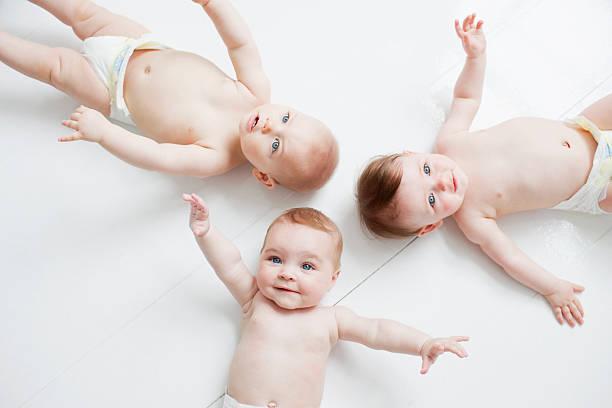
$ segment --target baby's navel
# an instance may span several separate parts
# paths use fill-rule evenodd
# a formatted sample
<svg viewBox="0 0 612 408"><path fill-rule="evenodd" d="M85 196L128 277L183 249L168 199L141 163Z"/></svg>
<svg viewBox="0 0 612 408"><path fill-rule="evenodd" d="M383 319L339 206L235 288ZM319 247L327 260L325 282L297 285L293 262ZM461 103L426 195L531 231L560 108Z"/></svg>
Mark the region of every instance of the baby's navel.
<svg viewBox="0 0 612 408"><path fill-rule="evenodd" d="M568 141L564 141L563 144L565 146L569 149L570 147L571 149L571 147Z"/></svg>
<svg viewBox="0 0 612 408"><path fill-rule="evenodd" d="M144 72L147 74L150 73L151 69L151 66L149 65L148 64L145 68Z"/></svg>

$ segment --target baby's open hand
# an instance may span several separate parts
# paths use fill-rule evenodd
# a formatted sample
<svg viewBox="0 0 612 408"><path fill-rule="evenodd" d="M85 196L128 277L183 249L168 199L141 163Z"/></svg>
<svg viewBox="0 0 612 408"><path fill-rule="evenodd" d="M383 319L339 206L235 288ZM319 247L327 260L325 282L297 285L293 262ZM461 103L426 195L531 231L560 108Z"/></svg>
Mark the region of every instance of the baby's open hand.
<svg viewBox="0 0 612 408"><path fill-rule="evenodd" d="M486 48L486 40L482 29L483 21L479 19L478 24L474 25L476 14L474 13L465 18L462 27L457 19L455 22L455 29L462 42L463 47L468 57L473 58L477 57L483 54Z"/></svg>
<svg viewBox="0 0 612 408"><path fill-rule="evenodd" d="M61 124L71 129L75 130L75 132L68 136L59 138L58 141L62 142L78 140L83 140L95 142L100 142L110 123L100 112L80 105L71 115L69 120L63 120Z"/></svg>
<svg viewBox="0 0 612 408"><path fill-rule="evenodd" d="M459 342L466 341L470 339L464 336L451 336L453 337L439 338L432 338L426 341L423 345L420 352L422 359L422 367L420 373L423 374L427 373L429 368L435 361L437 357L445 352L451 352L462 358L469 356L466 351Z"/></svg>
<svg viewBox="0 0 612 408"><path fill-rule="evenodd" d="M575 321L582 325L584 314L582 306L579 300L575 295L575 292L580 292L584 291L584 287L561 279L559 279L553 290L553 292L545 296L546 300L550 303L559 324L563 324L564 318L572 328L575 326Z"/></svg>
<svg viewBox="0 0 612 408"><path fill-rule="evenodd" d="M189 220L190 227L196 237L202 237L206 235L210 229L209 212L207 207L202 199L198 195L191 193L193 194L183 194L183 199L191 203L190 222Z"/></svg>

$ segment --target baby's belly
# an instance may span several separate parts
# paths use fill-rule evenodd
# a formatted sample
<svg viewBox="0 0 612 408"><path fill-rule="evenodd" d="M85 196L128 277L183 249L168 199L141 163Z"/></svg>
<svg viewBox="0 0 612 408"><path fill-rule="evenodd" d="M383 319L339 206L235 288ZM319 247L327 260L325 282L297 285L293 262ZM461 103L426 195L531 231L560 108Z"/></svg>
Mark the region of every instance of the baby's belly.
<svg viewBox="0 0 612 408"><path fill-rule="evenodd" d="M488 201L492 202L498 216L514 212L543 208L549 208L569 198L579 190L585 183L591 170L593 157L597 144L589 133L558 121L534 118L519 118L501 124L487 130L484 135L489 138L490 148L497 146L499 155L493 155L489 148L488 159L483 153L484 170L475 185L481 184L482 191L487 191Z"/></svg>
<svg viewBox="0 0 612 408"><path fill-rule="evenodd" d="M322 397L326 362L328 353L302 352L300 350L289 352L274 347L258 345L254 347L245 343L243 339L236 350L231 366L228 384L228 394L239 402L257 406L265 406L271 401L277 402L280 407L318 407Z"/></svg>
<svg viewBox="0 0 612 408"><path fill-rule="evenodd" d="M147 136L159 142L167 142L181 144L190 144L202 139L201 126L197 125L206 122L206 116L213 116L213 110L219 108L212 105L213 90L219 88L218 82L227 77L212 64L198 55L172 50L152 50L148 51L136 51L129 62L125 76L124 95L129 111L136 126ZM213 85L215 78L218 83Z"/></svg>

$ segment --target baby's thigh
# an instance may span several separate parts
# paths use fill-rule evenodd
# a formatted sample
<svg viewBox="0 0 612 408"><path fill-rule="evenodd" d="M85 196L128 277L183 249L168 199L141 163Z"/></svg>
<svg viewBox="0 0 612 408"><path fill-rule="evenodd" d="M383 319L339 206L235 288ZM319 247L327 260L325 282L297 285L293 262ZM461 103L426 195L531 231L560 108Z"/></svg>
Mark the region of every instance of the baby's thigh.
<svg viewBox="0 0 612 408"><path fill-rule="evenodd" d="M108 116L110 113L110 96L107 87L100 79L84 56L71 49L57 48L51 51L53 57L51 67L50 81L53 86L71 96L80 103L86 106L96 110Z"/></svg>
<svg viewBox="0 0 612 408"><path fill-rule="evenodd" d="M602 130L612 130L612 94L611 94L597 101L585 109L581 114L587 118Z"/></svg>
<svg viewBox="0 0 612 408"><path fill-rule="evenodd" d="M602 210L612 213L612 182L610 182L607 187L606 194L606 198L603 200L599 202L599 205Z"/></svg>
<svg viewBox="0 0 612 408"><path fill-rule="evenodd" d="M95 36L122 36L130 38L138 38L150 31L136 22L128 18L112 12L91 2L87 2L87 6L82 11L79 18L73 25L73 29L77 35L82 39Z"/></svg>

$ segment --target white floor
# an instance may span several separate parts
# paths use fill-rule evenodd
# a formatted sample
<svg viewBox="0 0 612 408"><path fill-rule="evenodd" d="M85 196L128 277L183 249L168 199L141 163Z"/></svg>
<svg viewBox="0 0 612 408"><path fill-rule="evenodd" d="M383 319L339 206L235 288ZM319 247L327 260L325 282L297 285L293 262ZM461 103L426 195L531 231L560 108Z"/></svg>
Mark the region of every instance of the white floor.
<svg viewBox="0 0 612 408"><path fill-rule="evenodd" d="M564 1L546 0L442 0L427 2L261 1L235 0L234 5L250 24L273 85L273 101L290 104L321 118L333 129L341 144L341 162L329 185L313 195L300 195L281 189L269 192L252 180L246 165L224 176L206 180L171 177L130 167L93 144L55 142L67 130L59 125L78 103L54 89L27 78L0 63L0 190L0 407L219 407L232 354L239 336L239 311L202 256L187 227L187 208L179 194L195 191L209 202L214 222L236 241L249 265L254 265L267 224L286 207L315 206L337 221L344 235L343 273L325 303L339 301L363 315L393 318L437 335L470 335L468 360L444 355L426 376L419 375L420 358L371 350L356 344L339 344L329 361L322 407L489 407L612 407L612 274L609 261L612 245L612 217L598 217L547 210L505 217L499 224L529 255L556 274L587 287L580 297L586 312L584 327L558 326L544 298L514 282L463 237L452 220L430 236L414 241L371 240L360 231L353 196L354 183L364 162L373 154L430 149L450 101L453 85L463 62L463 52L451 21L475 10L484 19L488 42L488 63L484 100L474 128L488 126L515 115L533 115L563 119L612 91L612 5L609 0ZM174 47L201 53L231 74L231 66L222 43L205 14L189 1L103 0L100 4L141 22ZM0 28L35 42L78 49L80 43L69 28L27 1L0 0Z"/></svg>

